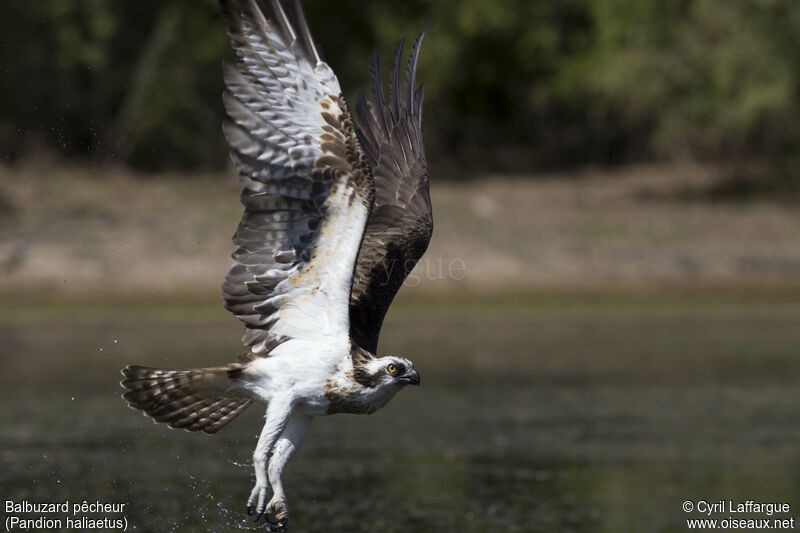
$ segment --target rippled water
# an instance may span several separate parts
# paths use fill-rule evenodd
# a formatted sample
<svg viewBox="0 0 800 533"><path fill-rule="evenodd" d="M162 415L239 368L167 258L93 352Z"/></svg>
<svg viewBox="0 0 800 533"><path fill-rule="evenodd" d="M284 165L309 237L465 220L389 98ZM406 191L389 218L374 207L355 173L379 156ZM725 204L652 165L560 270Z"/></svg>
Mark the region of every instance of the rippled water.
<svg viewBox="0 0 800 533"><path fill-rule="evenodd" d="M701 302L561 304L557 302L519 304L399 305L385 326L381 352L408 355L422 373L422 387L403 390L386 408L372 416L339 415L316 420L302 449L290 464L285 475L293 531L519 531L634 532L686 530L685 519L701 515L680 510L684 500L750 499L789 502L794 516L800 504L800 303L741 300L710 305ZM255 406L217 435L191 434L157 425L127 407L119 397L119 368L128 362L172 368L226 363L240 351L238 324L221 310L176 306L156 309L146 307L6 310L2 323L0 483L4 500L125 502L129 529L144 531L222 531L264 528L248 524L243 508L252 483L250 460L263 412Z"/></svg>

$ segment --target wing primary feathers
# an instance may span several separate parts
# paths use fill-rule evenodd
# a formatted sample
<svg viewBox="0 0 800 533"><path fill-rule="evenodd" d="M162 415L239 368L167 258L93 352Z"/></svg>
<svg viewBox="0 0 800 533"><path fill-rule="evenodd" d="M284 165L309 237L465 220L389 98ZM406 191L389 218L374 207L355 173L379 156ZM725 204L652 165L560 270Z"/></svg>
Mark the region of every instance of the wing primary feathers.
<svg viewBox="0 0 800 533"><path fill-rule="evenodd" d="M369 120L370 112L364 93L361 91L358 96L356 104L356 112L363 127L357 128L356 132L361 146L370 162L374 163L377 159L378 155L375 150L377 143L377 138L376 133L373 129L374 120Z"/></svg>
<svg viewBox="0 0 800 533"><path fill-rule="evenodd" d="M400 64L405 42L405 36L400 41L396 49L393 62L390 73L390 98L389 107L393 114L393 118L396 122L401 116L402 103L401 100L400 77Z"/></svg>
<svg viewBox="0 0 800 533"><path fill-rule="evenodd" d="M383 92L383 84L381 75L380 60L377 50L373 55L369 68L371 80L371 93L372 111L379 126L384 131L388 131L388 121L384 111L385 105L385 100ZM365 114L362 121L366 123L369 122L369 115Z"/></svg>
<svg viewBox="0 0 800 533"><path fill-rule="evenodd" d="M297 36L292 26L286 13L281 4L278 0L271 0L270 2L271 10L281 29L287 41L287 44L291 45L296 40ZM248 0L252 4L255 0Z"/></svg>
<svg viewBox="0 0 800 533"><path fill-rule="evenodd" d="M423 120L423 109L424 85L425 84L421 83L415 93L416 107L415 111L420 129L421 129ZM418 149L423 150L422 140L420 137Z"/></svg>
<svg viewBox="0 0 800 533"><path fill-rule="evenodd" d="M245 5L248 13L256 23L261 31L266 31L268 27L267 21L262 12L254 0L246 0Z"/></svg>
<svg viewBox="0 0 800 533"><path fill-rule="evenodd" d="M314 65L315 65L321 62L321 58L315 44L308 25L303 8L299 0L295 0L294 2L297 21L302 37L302 39L307 48L307 52L310 52L309 58L313 60Z"/></svg>
<svg viewBox="0 0 800 533"><path fill-rule="evenodd" d="M412 113L416 110L414 102L415 101L416 81L416 70L421 43L426 33L429 26L428 24L421 32L415 41L412 47L411 52L406 70L405 80L406 98L408 110ZM420 125L421 123L421 115L420 117Z"/></svg>

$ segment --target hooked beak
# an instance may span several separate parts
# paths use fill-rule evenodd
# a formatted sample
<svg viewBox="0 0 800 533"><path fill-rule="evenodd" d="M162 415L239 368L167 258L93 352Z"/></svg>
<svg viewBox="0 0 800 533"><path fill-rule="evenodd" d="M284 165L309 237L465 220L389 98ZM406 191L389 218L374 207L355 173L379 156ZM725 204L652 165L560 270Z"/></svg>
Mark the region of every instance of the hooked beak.
<svg viewBox="0 0 800 533"><path fill-rule="evenodd" d="M416 370L412 368L403 375L398 378L398 380L405 384L420 385L420 375Z"/></svg>

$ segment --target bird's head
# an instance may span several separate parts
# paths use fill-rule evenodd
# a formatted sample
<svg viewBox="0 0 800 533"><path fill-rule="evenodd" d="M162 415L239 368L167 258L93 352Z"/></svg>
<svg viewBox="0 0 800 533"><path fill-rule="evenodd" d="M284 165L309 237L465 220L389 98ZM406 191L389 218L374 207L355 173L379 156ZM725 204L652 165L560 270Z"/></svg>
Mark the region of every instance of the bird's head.
<svg viewBox="0 0 800 533"><path fill-rule="evenodd" d="M361 368L357 379L368 386L374 387L381 386L391 386L420 385L420 376L414 367L411 361L405 358L397 356L386 356L372 359L365 363Z"/></svg>

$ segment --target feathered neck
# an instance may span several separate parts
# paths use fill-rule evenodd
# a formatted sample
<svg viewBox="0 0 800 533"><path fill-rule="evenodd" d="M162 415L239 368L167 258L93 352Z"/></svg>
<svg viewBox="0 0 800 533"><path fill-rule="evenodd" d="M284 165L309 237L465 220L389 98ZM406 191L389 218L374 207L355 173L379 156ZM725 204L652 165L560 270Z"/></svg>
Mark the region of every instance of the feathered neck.
<svg viewBox="0 0 800 533"><path fill-rule="evenodd" d="M356 382L365 387L370 388L376 387L380 381L380 376L372 374L367 364L377 358L375 355L351 342L351 356L353 367L353 376Z"/></svg>

